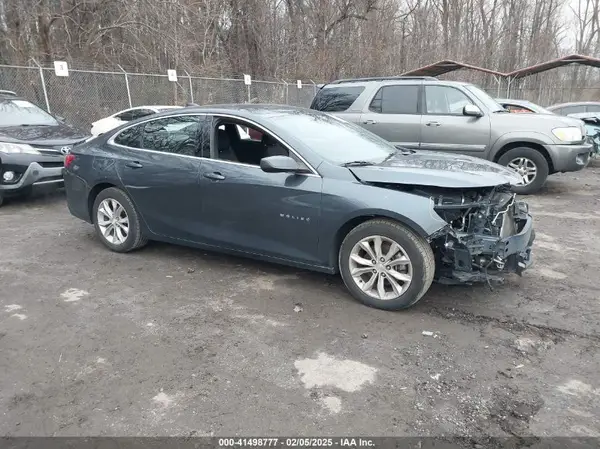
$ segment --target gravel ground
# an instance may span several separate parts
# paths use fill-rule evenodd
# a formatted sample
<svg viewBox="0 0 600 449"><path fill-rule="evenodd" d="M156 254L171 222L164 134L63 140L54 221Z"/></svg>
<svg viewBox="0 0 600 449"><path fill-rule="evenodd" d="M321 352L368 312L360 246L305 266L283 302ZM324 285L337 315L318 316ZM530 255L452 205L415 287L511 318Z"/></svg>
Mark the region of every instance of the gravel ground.
<svg viewBox="0 0 600 449"><path fill-rule="evenodd" d="M435 286L412 310L395 313L370 309L352 300L339 278L154 242L140 252L124 255L108 252L94 235L92 227L68 215L63 192L45 192L30 200L9 202L0 209L0 435L22 436L317 435L600 436L600 310L598 280L600 269L600 163L579 173L552 176L542 194L528 198L536 223L535 265L521 277L515 276L492 291L486 286L462 287Z"/></svg>

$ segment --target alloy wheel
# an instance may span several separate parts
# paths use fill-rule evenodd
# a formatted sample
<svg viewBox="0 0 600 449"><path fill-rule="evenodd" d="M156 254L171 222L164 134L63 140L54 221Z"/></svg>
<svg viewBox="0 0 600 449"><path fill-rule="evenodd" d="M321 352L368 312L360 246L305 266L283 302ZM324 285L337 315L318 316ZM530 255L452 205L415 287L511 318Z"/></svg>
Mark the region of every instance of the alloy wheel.
<svg viewBox="0 0 600 449"><path fill-rule="evenodd" d="M117 245L123 244L126 240L129 234L129 218L125 209L116 199L108 198L102 201L98 207L97 214L97 220L98 226L102 235L109 243Z"/></svg>
<svg viewBox="0 0 600 449"><path fill-rule="evenodd" d="M350 273L357 286L368 295L379 300L389 300L397 298L406 292L412 280L413 271L412 264L406 252L398 243L387 237L376 235L364 238L354 245L350 253L349 260Z"/></svg>
<svg viewBox="0 0 600 449"><path fill-rule="evenodd" d="M532 183L535 179L537 175L537 167L535 163L531 160L527 158L523 157L518 157L510 161L507 166L515 171L521 178L521 182L517 185L528 185Z"/></svg>

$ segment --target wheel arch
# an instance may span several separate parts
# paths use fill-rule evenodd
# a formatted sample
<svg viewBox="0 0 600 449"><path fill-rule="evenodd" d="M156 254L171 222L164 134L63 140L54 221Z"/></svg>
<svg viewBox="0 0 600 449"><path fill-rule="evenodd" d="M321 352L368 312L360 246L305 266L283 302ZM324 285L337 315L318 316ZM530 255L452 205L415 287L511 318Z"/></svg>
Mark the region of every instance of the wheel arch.
<svg viewBox="0 0 600 449"><path fill-rule="evenodd" d="M87 204L89 216L92 223L95 223L95 217L93 213L93 209L94 203L97 197L102 191L112 187L116 187L118 188L115 184L107 182L103 182L95 185L90 191L88 197L88 204Z"/></svg>
<svg viewBox="0 0 600 449"><path fill-rule="evenodd" d="M510 150L521 147L525 147L533 149L541 153L547 161L549 169L549 174L555 173L552 159L550 155L544 146L538 143L529 141L514 141L509 143L508 143L501 147L494 156L493 162L498 163L499 159Z"/></svg>
<svg viewBox="0 0 600 449"><path fill-rule="evenodd" d="M398 214L388 214L380 212L365 212L348 219L342 224L338 228L334 235L333 243L331 247L329 256L330 266L334 268L335 273L339 273L339 252L344 239L353 228L367 221L377 219L386 219L398 222L409 229L417 235L427 240L428 235L425 230L411 219Z"/></svg>

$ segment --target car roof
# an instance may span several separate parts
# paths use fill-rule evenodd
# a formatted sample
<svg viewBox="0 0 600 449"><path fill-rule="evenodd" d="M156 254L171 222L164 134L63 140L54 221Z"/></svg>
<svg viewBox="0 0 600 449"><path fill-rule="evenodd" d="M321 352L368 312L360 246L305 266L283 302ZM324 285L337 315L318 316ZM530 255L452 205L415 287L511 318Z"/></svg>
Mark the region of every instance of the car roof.
<svg viewBox="0 0 600 449"><path fill-rule="evenodd" d="M148 108L154 108L169 109L182 108L182 106L174 105L142 105L138 106L134 106L125 110L135 109Z"/></svg>
<svg viewBox="0 0 600 449"><path fill-rule="evenodd" d="M277 104L265 104L235 103L233 104L221 104L197 106L189 106L180 108L176 111L166 111L158 115L161 116L175 115L182 113L182 109L187 113L193 112L219 114L234 115L252 120L258 118L265 118L284 115L292 115L302 113L310 114L316 112L306 108Z"/></svg>
<svg viewBox="0 0 600 449"><path fill-rule="evenodd" d="M570 102L557 104L547 107L547 109L551 110L564 107L575 106L596 105L600 105L600 102L594 101L583 101L579 102Z"/></svg>
<svg viewBox="0 0 600 449"><path fill-rule="evenodd" d="M457 86L465 86L472 85L472 83L459 81L441 80L435 77L425 76L390 76L388 77L372 77L364 78L344 79L336 80L328 84L324 84L321 88L322 89L341 87L347 85L351 86L356 85L358 86L373 83L386 83L386 85L393 85L395 81L400 84L405 83L403 82L414 84L414 82L420 82L424 84L434 83L443 83L444 85Z"/></svg>

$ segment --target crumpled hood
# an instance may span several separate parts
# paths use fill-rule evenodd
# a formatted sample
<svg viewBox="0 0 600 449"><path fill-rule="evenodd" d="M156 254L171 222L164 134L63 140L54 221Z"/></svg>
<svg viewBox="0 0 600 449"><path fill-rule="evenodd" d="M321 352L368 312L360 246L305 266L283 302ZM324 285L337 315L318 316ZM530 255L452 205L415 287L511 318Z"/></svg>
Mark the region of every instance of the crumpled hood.
<svg viewBox="0 0 600 449"><path fill-rule="evenodd" d="M391 159L379 165L356 167L349 167L352 173L360 180L364 182L401 184L408 185L434 186L452 188L470 188L489 187L506 184L517 184L521 178L513 171L495 163L483 159L462 155L458 155L426 151L416 151L412 153L405 153L399 152Z"/></svg>
<svg viewBox="0 0 600 449"><path fill-rule="evenodd" d="M0 141L18 143L25 143L38 146L48 146L71 145L87 138L88 136L66 125L61 124L54 126L20 126L0 127Z"/></svg>

